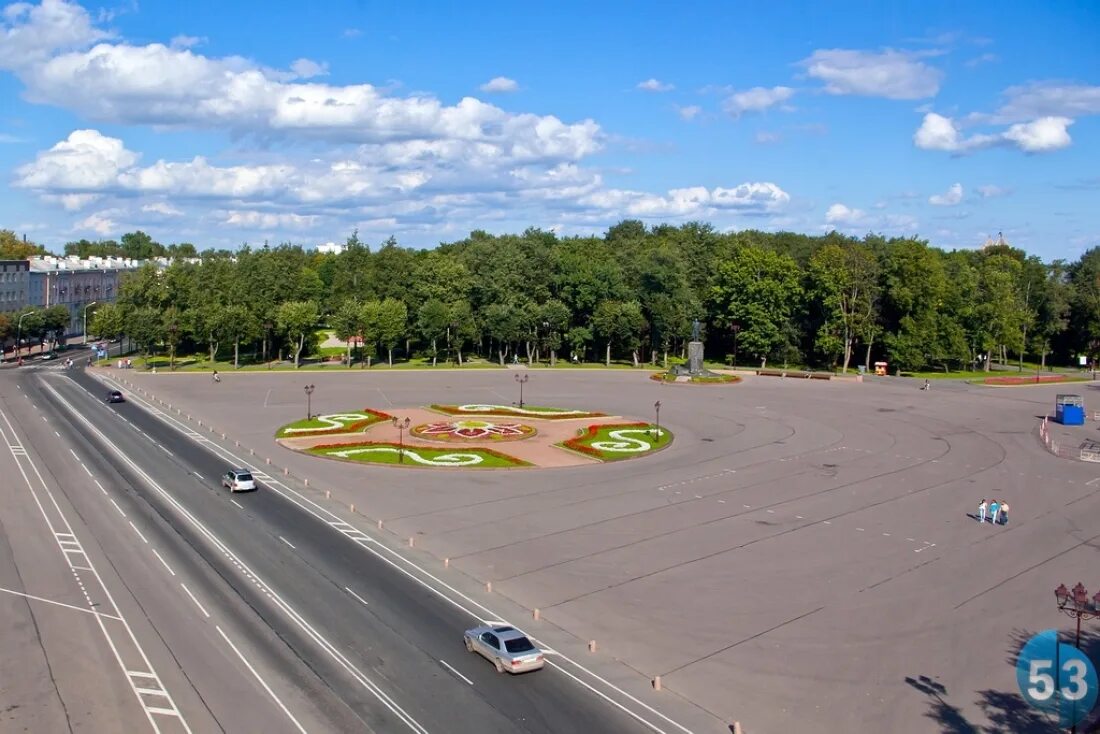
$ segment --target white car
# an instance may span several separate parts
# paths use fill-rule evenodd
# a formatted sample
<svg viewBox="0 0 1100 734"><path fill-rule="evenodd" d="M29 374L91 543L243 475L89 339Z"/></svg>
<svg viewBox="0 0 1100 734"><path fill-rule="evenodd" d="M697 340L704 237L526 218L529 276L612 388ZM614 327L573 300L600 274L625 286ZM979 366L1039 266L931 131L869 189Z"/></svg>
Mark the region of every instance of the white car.
<svg viewBox="0 0 1100 734"><path fill-rule="evenodd" d="M544 665L544 652L532 644L521 631L506 625L493 626L485 625L466 630L464 640L467 651L479 654L494 664L498 672L516 674L541 669Z"/></svg>
<svg viewBox="0 0 1100 734"><path fill-rule="evenodd" d="M246 491L252 491L257 489L255 481L249 470L245 469L235 469L227 472L222 478L222 486L228 488L231 492Z"/></svg>

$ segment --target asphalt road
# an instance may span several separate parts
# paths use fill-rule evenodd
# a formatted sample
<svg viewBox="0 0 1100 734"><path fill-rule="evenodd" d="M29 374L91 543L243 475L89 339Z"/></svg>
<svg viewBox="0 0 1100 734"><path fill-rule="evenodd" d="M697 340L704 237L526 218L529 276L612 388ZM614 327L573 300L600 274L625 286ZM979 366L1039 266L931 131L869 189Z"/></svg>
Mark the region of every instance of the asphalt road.
<svg viewBox="0 0 1100 734"><path fill-rule="evenodd" d="M130 589L147 627L137 637L157 640L182 678L179 708L194 730L257 731L615 732L652 731L552 667L525 676L501 676L485 661L464 651L460 632L479 620L392 564L372 547L373 541L270 487L231 496L220 487L220 475L231 466L226 459L132 403L105 405L102 384L80 371L39 371L4 376L19 381L23 397L15 423L58 481L57 487L94 535L123 587Z"/></svg>

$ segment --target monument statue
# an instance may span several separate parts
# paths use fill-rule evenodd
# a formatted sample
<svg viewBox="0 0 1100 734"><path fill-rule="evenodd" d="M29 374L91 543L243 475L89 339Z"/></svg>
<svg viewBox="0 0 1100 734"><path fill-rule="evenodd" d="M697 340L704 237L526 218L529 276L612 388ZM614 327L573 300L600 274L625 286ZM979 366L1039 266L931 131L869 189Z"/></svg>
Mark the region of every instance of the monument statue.
<svg viewBox="0 0 1100 734"><path fill-rule="evenodd" d="M700 339L700 327L701 325L699 319L694 319L692 326L692 341L697 343Z"/></svg>

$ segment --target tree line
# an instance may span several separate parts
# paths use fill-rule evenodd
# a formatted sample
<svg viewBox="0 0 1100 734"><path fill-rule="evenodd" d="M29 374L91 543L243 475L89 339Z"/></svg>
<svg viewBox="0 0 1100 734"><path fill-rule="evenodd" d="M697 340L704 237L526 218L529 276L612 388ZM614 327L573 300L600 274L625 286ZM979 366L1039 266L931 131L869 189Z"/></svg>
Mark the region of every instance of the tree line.
<svg viewBox="0 0 1100 734"><path fill-rule="evenodd" d="M629 219L610 228L603 236L563 237L534 228L517 235L492 235L481 231L426 251L402 247L391 238L373 250L353 234L341 254L322 254L293 245L203 252L198 263L177 258L162 272L150 265L124 276L117 303L96 310L92 331L104 337L127 335L145 350L174 356L180 349L204 350L213 362L220 354L268 360L284 352L298 364L316 348L314 330L325 325L349 343L346 360L444 357L460 363L471 353L496 360L555 361L566 353L584 360L662 363L684 351L695 319L701 322L709 360L757 364L767 360L841 370L882 359L904 370L951 370L1012 360L1070 364L1078 354L1095 357L1100 349L1100 247L1089 251L1075 262L1048 262L1003 244L976 251L944 251L916 238L848 237L834 232L821 236L753 231L722 233L703 223L649 227Z"/></svg>

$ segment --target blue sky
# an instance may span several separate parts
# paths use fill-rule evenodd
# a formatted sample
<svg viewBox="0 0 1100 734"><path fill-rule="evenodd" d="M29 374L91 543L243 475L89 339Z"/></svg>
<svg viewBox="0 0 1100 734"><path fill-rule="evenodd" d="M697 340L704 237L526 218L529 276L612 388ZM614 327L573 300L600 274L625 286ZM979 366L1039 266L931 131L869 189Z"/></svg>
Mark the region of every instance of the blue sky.
<svg viewBox="0 0 1100 734"><path fill-rule="evenodd" d="M312 5L235 2L116 4L47 1L6 5L0 16L0 223L56 249L71 239L113 237L140 227L162 242L191 241L201 247L287 241L342 241L355 227L370 244L394 235L403 244L422 247L460 238L474 228L504 233L535 226L570 234L600 232L625 217L656 223L707 220L719 228L918 235L943 248L975 247L1001 230L1009 241L1045 258L1074 258L1100 240L1100 5L1085 3L774 3L394 3L337 1Z"/></svg>

